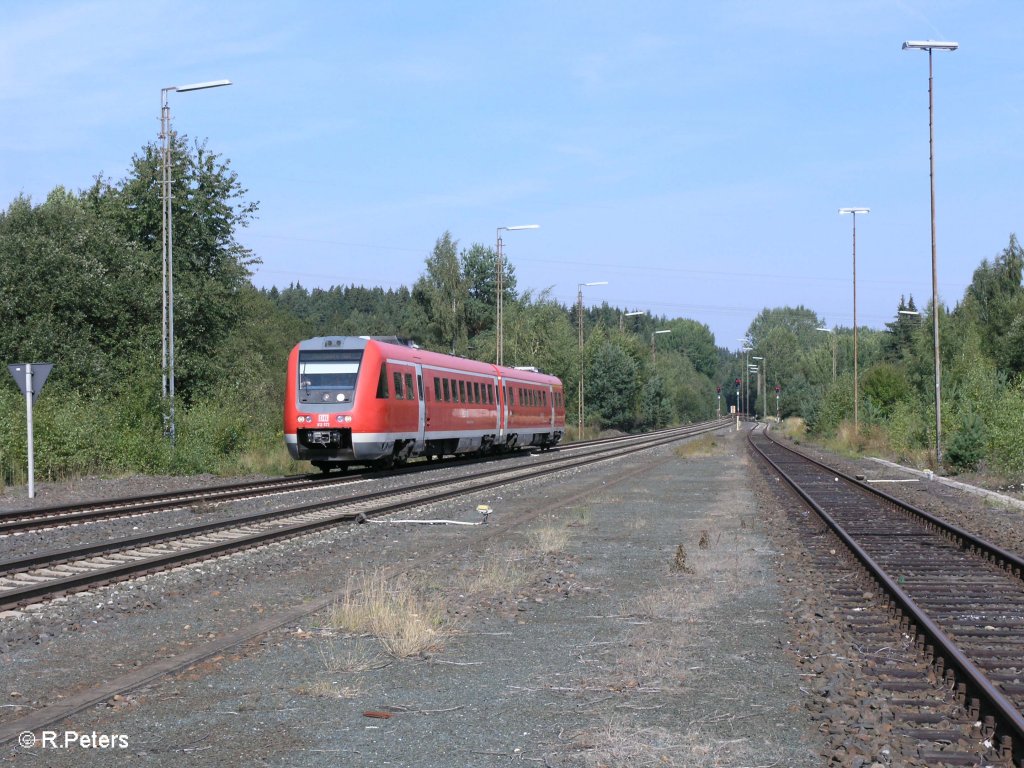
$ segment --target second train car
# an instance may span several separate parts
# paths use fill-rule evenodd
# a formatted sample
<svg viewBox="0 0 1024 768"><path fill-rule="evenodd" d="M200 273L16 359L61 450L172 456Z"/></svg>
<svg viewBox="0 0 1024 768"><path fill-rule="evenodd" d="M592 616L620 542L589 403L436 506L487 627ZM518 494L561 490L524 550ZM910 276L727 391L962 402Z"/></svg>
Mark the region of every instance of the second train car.
<svg viewBox="0 0 1024 768"><path fill-rule="evenodd" d="M559 378L530 369L508 368L424 350L394 337L317 337L299 342L289 356L284 414L284 437L292 458L309 461L324 472L354 464L392 465L419 456L430 458L447 455L504 451L530 445L546 449L558 444L565 431L564 389Z"/></svg>

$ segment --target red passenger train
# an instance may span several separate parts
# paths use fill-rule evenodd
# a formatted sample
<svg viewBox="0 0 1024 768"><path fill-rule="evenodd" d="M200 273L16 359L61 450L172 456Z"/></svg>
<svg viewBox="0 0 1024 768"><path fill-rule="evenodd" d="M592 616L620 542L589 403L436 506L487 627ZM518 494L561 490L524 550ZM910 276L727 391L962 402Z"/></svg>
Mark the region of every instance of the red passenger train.
<svg viewBox="0 0 1024 768"><path fill-rule="evenodd" d="M289 356L284 413L284 438L293 459L308 460L324 472L352 464L390 465L417 456L435 457L476 452L501 451L530 445L546 449L558 444L565 431L564 387L558 378L529 369L508 368L427 351L393 337L318 337L297 343Z"/></svg>

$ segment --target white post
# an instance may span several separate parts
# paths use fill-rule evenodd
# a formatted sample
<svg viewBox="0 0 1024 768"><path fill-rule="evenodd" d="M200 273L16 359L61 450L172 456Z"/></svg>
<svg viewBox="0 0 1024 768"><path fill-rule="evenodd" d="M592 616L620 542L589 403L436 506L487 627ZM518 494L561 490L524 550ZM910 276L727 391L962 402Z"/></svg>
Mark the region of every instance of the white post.
<svg viewBox="0 0 1024 768"><path fill-rule="evenodd" d="M34 478L34 445L33 422L33 381L32 366L29 362L26 366L26 396L27 418L27 440L28 462L28 496L30 499L35 497Z"/></svg>

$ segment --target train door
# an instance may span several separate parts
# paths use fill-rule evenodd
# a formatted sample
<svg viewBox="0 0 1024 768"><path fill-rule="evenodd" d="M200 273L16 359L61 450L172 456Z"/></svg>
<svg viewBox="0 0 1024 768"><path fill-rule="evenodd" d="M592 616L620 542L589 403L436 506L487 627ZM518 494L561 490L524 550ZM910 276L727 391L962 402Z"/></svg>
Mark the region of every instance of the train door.
<svg viewBox="0 0 1024 768"><path fill-rule="evenodd" d="M550 384L547 388L546 393L549 407L548 412L548 427L553 430L555 423L555 401L554 388Z"/></svg>
<svg viewBox="0 0 1024 768"><path fill-rule="evenodd" d="M500 375L497 379L496 384L498 399L498 441L499 445L504 445L508 416L507 399L504 380Z"/></svg>
<svg viewBox="0 0 1024 768"><path fill-rule="evenodd" d="M426 412L426 403L424 390L422 364L415 362L416 381L417 385L418 419L415 452L418 453L422 452L425 446Z"/></svg>

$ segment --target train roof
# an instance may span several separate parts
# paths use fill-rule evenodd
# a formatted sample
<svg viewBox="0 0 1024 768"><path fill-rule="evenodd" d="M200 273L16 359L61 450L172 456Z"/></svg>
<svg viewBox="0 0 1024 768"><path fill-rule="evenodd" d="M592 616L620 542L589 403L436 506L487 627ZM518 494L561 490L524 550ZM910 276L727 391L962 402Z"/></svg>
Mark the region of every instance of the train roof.
<svg viewBox="0 0 1024 768"><path fill-rule="evenodd" d="M298 345L299 349L339 349L350 350L365 349L368 341L375 341L407 347L413 349L419 349L418 345L410 340L394 336L322 336L300 341Z"/></svg>
<svg viewBox="0 0 1024 768"><path fill-rule="evenodd" d="M537 368L530 366L512 368L431 351L421 348L410 340L394 336L322 336L300 341L297 346L301 350L323 350L327 349L348 350L365 350L371 341L392 348L388 351L388 355L435 366L463 370L476 373L497 374L512 380L542 384L562 384L557 377L541 372Z"/></svg>

